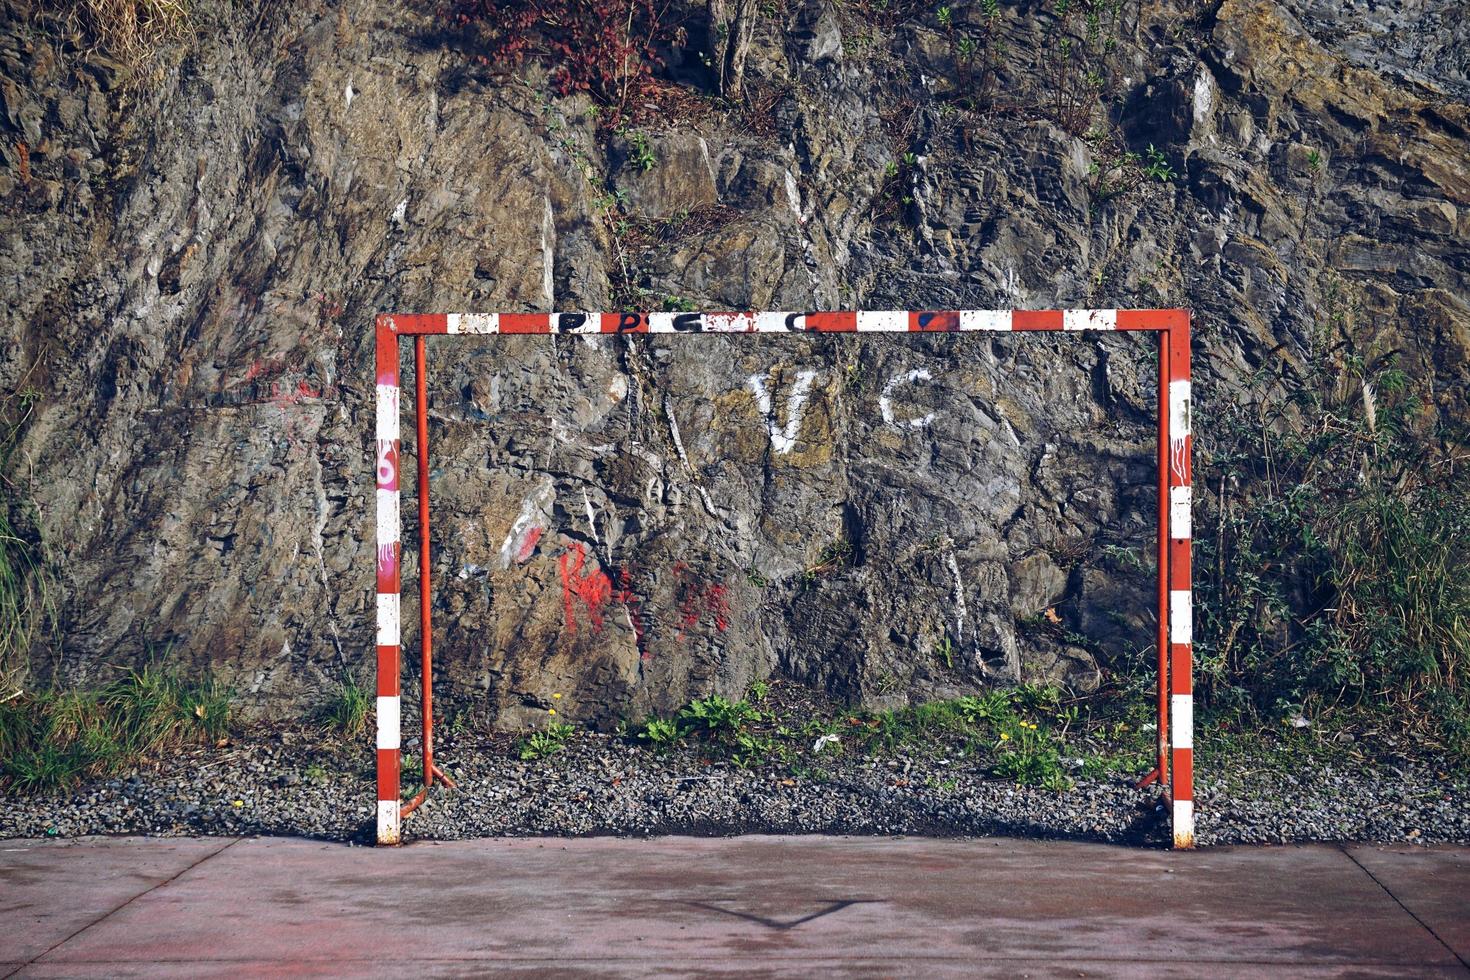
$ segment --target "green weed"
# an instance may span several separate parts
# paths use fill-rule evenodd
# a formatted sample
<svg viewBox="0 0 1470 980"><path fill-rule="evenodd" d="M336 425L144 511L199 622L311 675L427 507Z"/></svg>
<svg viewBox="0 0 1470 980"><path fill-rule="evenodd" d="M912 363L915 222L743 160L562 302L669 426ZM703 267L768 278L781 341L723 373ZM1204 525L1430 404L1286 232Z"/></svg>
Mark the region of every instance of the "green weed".
<svg viewBox="0 0 1470 980"><path fill-rule="evenodd" d="M646 172L652 169L657 163L657 157L653 150L647 135L641 131L629 129L622 132L628 146L630 163L641 171Z"/></svg>
<svg viewBox="0 0 1470 980"><path fill-rule="evenodd" d="M523 762L546 758L563 751L576 730L574 725L558 723L550 725L547 729L532 732L518 742L518 755Z"/></svg>
<svg viewBox="0 0 1470 980"><path fill-rule="evenodd" d="M732 702L718 694L694 701L679 711L675 719L684 735L696 735L709 739L730 739L751 722L759 719L760 713L746 701Z"/></svg>
<svg viewBox="0 0 1470 980"><path fill-rule="evenodd" d="M993 769L996 775L1012 779L1019 785L1033 785L1059 792L1071 788L1072 782L1063 768L1058 744L1050 731L1033 722L1017 721L1001 732L996 746L998 753Z"/></svg>

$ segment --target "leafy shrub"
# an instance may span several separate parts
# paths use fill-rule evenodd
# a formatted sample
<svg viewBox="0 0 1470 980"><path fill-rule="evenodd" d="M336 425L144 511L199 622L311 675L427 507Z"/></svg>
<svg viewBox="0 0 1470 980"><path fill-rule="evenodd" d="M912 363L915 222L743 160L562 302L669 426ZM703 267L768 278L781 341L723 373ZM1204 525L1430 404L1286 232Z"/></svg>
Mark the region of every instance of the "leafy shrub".
<svg viewBox="0 0 1470 980"><path fill-rule="evenodd" d="M1394 356L1355 353L1339 315L1333 318L1338 337L1318 336L1306 377L1277 388L1269 408L1223 405L1197 471L1204 488L1198 521L1199 628L1195 639L1202 697L1217 706L1275 714L1349 706L1388 710L1412 724L1432 724L1464 748L1464 710L1470 654L1470 579L1463 573L1470 558L1470 471L1454 465L1455 448L1467 442L1465 426L1428 411ZM1251 385L1272 392L1271 379L1255 378Z"/></svg>
<svg viewBox="0 0 1470 980"><path fill-rule="evenodd" d="M729 740L751 722L759 719L759 712L745 701L732 702L718 694L694 701L679 711L675 719L682 733L698 735L710 739Z"/></svg>
<svg viewBox="0 0 1470 980"><path fill-rule="evenodd" d="M529 57L544 58L552 67L551 80L561 96L584 91L610 111L602 115L606 124L614 126L633 116L656 87L654 73L661 64L658 45L685 42L683 25L668 21L668 5L649 0L453 0L449 17L463 27L479 28L480 62L513 69Z"/></svg>

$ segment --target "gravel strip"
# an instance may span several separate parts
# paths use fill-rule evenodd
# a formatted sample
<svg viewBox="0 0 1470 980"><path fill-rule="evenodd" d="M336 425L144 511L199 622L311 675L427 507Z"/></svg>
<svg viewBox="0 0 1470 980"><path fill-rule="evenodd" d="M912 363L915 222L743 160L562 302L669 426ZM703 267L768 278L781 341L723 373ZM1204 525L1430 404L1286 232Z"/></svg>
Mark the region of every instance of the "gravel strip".
<svg viewBox="0 0 1470 980"><path fill-rule="evenodd" d="M501 835L527 836L782 833L989 835L1082 839L1152 845L1167 843L1167 820L1156 791L1136 791L1124 778L1082 782L1065 794L1019 786L991 777L971 758L854 757L808 761L817 774L796 775L786 767L744 770L703 760L691 749L660 754L605 736L582 732L558 755L537 762L520 762L507 739L442 744L437 758L459 780L459 791L438 790L405 824L406 839L454 839ZM180 754L162 766L86 785L70 796L0 798L0 837L78 836L96 834L200 835L272 834L371 843L374 806L373 753L298 732L260 732L228 749ZM1225 761L1228 778L1212 776L1206 751L1198 778L1198 842L1203 845L1305 841L1470 842L1470 784L1463 774L1437 772L1433 759L1345 769L1330 766L1286 773L1238 757Z"/></svg>

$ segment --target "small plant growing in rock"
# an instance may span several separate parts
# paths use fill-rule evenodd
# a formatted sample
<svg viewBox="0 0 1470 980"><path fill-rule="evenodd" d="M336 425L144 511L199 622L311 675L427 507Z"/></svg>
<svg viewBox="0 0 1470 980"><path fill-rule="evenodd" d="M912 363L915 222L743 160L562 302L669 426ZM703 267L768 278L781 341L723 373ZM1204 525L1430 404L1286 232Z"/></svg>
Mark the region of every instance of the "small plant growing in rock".
<svg viewBox="0 0 1470 980"><path fill-rule="evenodd" d="M1164 153L1151 144L1143 154L1121 148L1115 135L1110 136L1096 129L1089 131L1088 137L1098 158L1089 166L1090 188L1096 202L1100 203L1124 196L1141 188L1149 182L1167 183L1178 177Z"/></svg>
<svg viewBox="0 0 1470 980"><path fill-rule="evenodd" d="M546 758L563 751L576 730L572 724L556 723L543 730L533 732L518 742L518 756L523 761L532 761Z"/></svg>
<svg viewBox="0 0 1470 980"><path fill-rule="evenodd" d="M948 670L954 670L954 661L955 647L951 638L946 634L935 647L934 651L936 658L942 661Z"/></svg>
<svg viewBox="0 0 1470 980"><path fill-rule="evenodd" d="M1146 177L1161 182L1168 182L1175 179L1178 175L1169 164L1163 152L1155 148L1151 143L1146 150L1146 160L1142 167L1143 172Z"/></svg>
<svg viewBox="0 0 1470 980"><path fill-rule="evenodd" d="M641 131L633 130L625 130L623 135L628 145L630 155L629 159L631 164L644 172L651 170L657 163L657 157L652 148L647 135Z"/></svg>

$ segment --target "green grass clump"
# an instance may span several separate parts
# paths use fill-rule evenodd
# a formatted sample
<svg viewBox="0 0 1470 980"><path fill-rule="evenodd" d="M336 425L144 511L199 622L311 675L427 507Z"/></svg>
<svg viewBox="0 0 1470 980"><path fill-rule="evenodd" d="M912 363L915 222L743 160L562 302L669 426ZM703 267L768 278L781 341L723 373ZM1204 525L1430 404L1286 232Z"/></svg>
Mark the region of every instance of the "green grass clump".
<svg viewBox="0 0 1470 980"><path fill-rule="evenodd" d="M317 721L325 727L347 738L357 737L366 729L369 715L375 704L375 697L352 677L347 677L339 683L328 699L316 712Z"/></svg>
<svg viewBox="0 0 1470 980"><path fill-rule="evenodd" d="M0 697L11 696L18 688L18 679L26 676L30 649L58 619L58 582L41 532L38 512L24 492L26 480L12 471L11 461L23 428L32 415L40 395L34 387L27 386L0 399Z"/></svg>
<svg viewBox="0 0 1470 980"><path fill-rule="evenodd" d="M189 742L212 743L226 737L231 703L228 691L213 681L189 682L155 667L144 667L100 689L20 695L0 706L0 785L21 793L46 793L73 788L85 778L108 775Z"/></svg>

